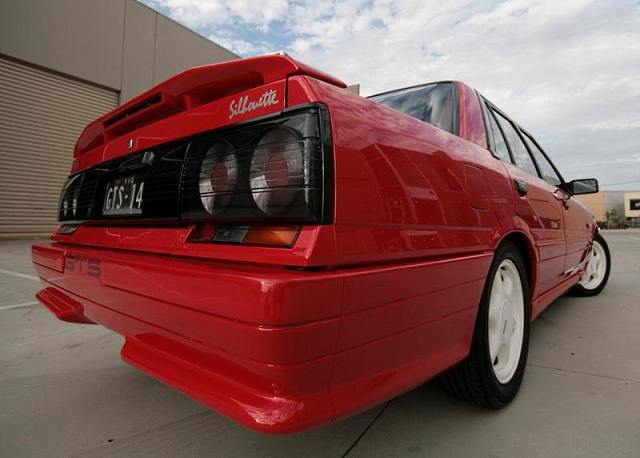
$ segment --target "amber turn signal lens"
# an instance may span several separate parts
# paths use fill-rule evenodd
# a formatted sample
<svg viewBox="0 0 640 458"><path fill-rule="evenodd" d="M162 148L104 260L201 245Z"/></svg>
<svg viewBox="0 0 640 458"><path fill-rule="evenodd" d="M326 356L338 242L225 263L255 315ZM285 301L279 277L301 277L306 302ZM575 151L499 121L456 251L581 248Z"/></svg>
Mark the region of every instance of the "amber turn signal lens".
<svg viewBox="0 0 640 458"><path fill-rule="evenodd" d="M300 227L282 226L253 226L247 232L242 243L250 245L277 246L284 246L289 247L294 244L300 231Z"/></svg>

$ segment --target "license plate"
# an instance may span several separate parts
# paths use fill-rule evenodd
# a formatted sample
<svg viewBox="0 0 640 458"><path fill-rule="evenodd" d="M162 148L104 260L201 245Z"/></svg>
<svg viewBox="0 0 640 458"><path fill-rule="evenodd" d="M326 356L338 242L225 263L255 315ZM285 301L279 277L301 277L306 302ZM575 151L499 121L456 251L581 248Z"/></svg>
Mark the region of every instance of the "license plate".
<svg viewBox="0 0 640 458"><path fill-rule="evenodd" d="M116 215L139 215L142 211L142 205L144 182L141 175L133 175L116 179L108 183L105 190L105 196L103 208L103 215L107 216Z"/></svg>

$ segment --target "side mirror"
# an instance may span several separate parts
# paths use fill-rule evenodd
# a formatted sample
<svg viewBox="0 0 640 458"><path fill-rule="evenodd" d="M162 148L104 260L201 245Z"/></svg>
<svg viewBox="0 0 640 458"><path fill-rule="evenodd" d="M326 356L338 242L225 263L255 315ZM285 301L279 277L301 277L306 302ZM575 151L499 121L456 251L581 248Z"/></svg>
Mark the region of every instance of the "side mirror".
<svg viewBox="0 0 640 458"><path fill-rule="evenodd" d="M599 192L599 188L597 179L593 178L588 179L579 179L564 183L562 183L561 188L572 195L589 194L595 193Z"/></svg>

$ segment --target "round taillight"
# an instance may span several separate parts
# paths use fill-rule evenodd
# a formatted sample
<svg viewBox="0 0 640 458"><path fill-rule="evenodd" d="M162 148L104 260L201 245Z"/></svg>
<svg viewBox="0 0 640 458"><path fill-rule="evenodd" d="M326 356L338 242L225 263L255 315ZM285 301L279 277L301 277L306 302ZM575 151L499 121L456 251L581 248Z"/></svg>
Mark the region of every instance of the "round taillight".
<svg viewBox="0 0 640 458"><path fill-rule="evenodd" d="M250 182L253 199L260 210L268 214L276 214L284 212L294 200L299 187L304 185L304 164L303 149L298 135L291 129L283 127L278 127L266 133L260 140L253 154L250 169Z"/></svg>
<svg viewBox="0 0 640 458"><path fill-rule="evenodd" d="M215 214L217 209L224 208L230 201L237 182L238 172L238 168L237 159L233 147L229 142L222 140L218 140L209 146L201 164L199 176L199 188L200 198L203 206L209 214Z"/></svg>

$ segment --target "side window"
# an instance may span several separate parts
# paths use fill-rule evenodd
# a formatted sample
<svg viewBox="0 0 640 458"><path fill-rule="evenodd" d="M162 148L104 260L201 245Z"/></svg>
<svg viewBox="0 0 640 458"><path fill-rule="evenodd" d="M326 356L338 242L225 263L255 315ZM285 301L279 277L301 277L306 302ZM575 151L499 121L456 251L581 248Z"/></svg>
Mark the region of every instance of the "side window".
<svg viewBox="0 0 640 458"><path fill-rule="evenodd" d="M528 150L519 135L512 123L498 113L494 112L502 128L510 147L516 166L529 173L534 176L539 176L535 165L530 155Z"/></svg>
<svg viewBox="0 0 640 458"><path fill-rule="evenodd" d="M494 153L502 160L509 163L513 163L512 162L506 142L494 117L490 111L487 111L488 126L487 127L488 132L491 138L491 143L493 147Z"/></svg>
<svg viewBox="0 0 640 458"><path fill-rule="evenodd" d="M560 185L562 181L550 162L532 139L526 134L524 134L524 138L539 168L542 175L542 178L550 184L556 186Z"/></svg>
<svg viewBox="0 0 640 458"><path fill-rule="evenodd" d="M454 120L455 112L454 105L455 101L454 94L454 88L452 83L436 83L423 86L399 90L371 97L370 99L411 116L449 132L454 134Z"/></svg>

